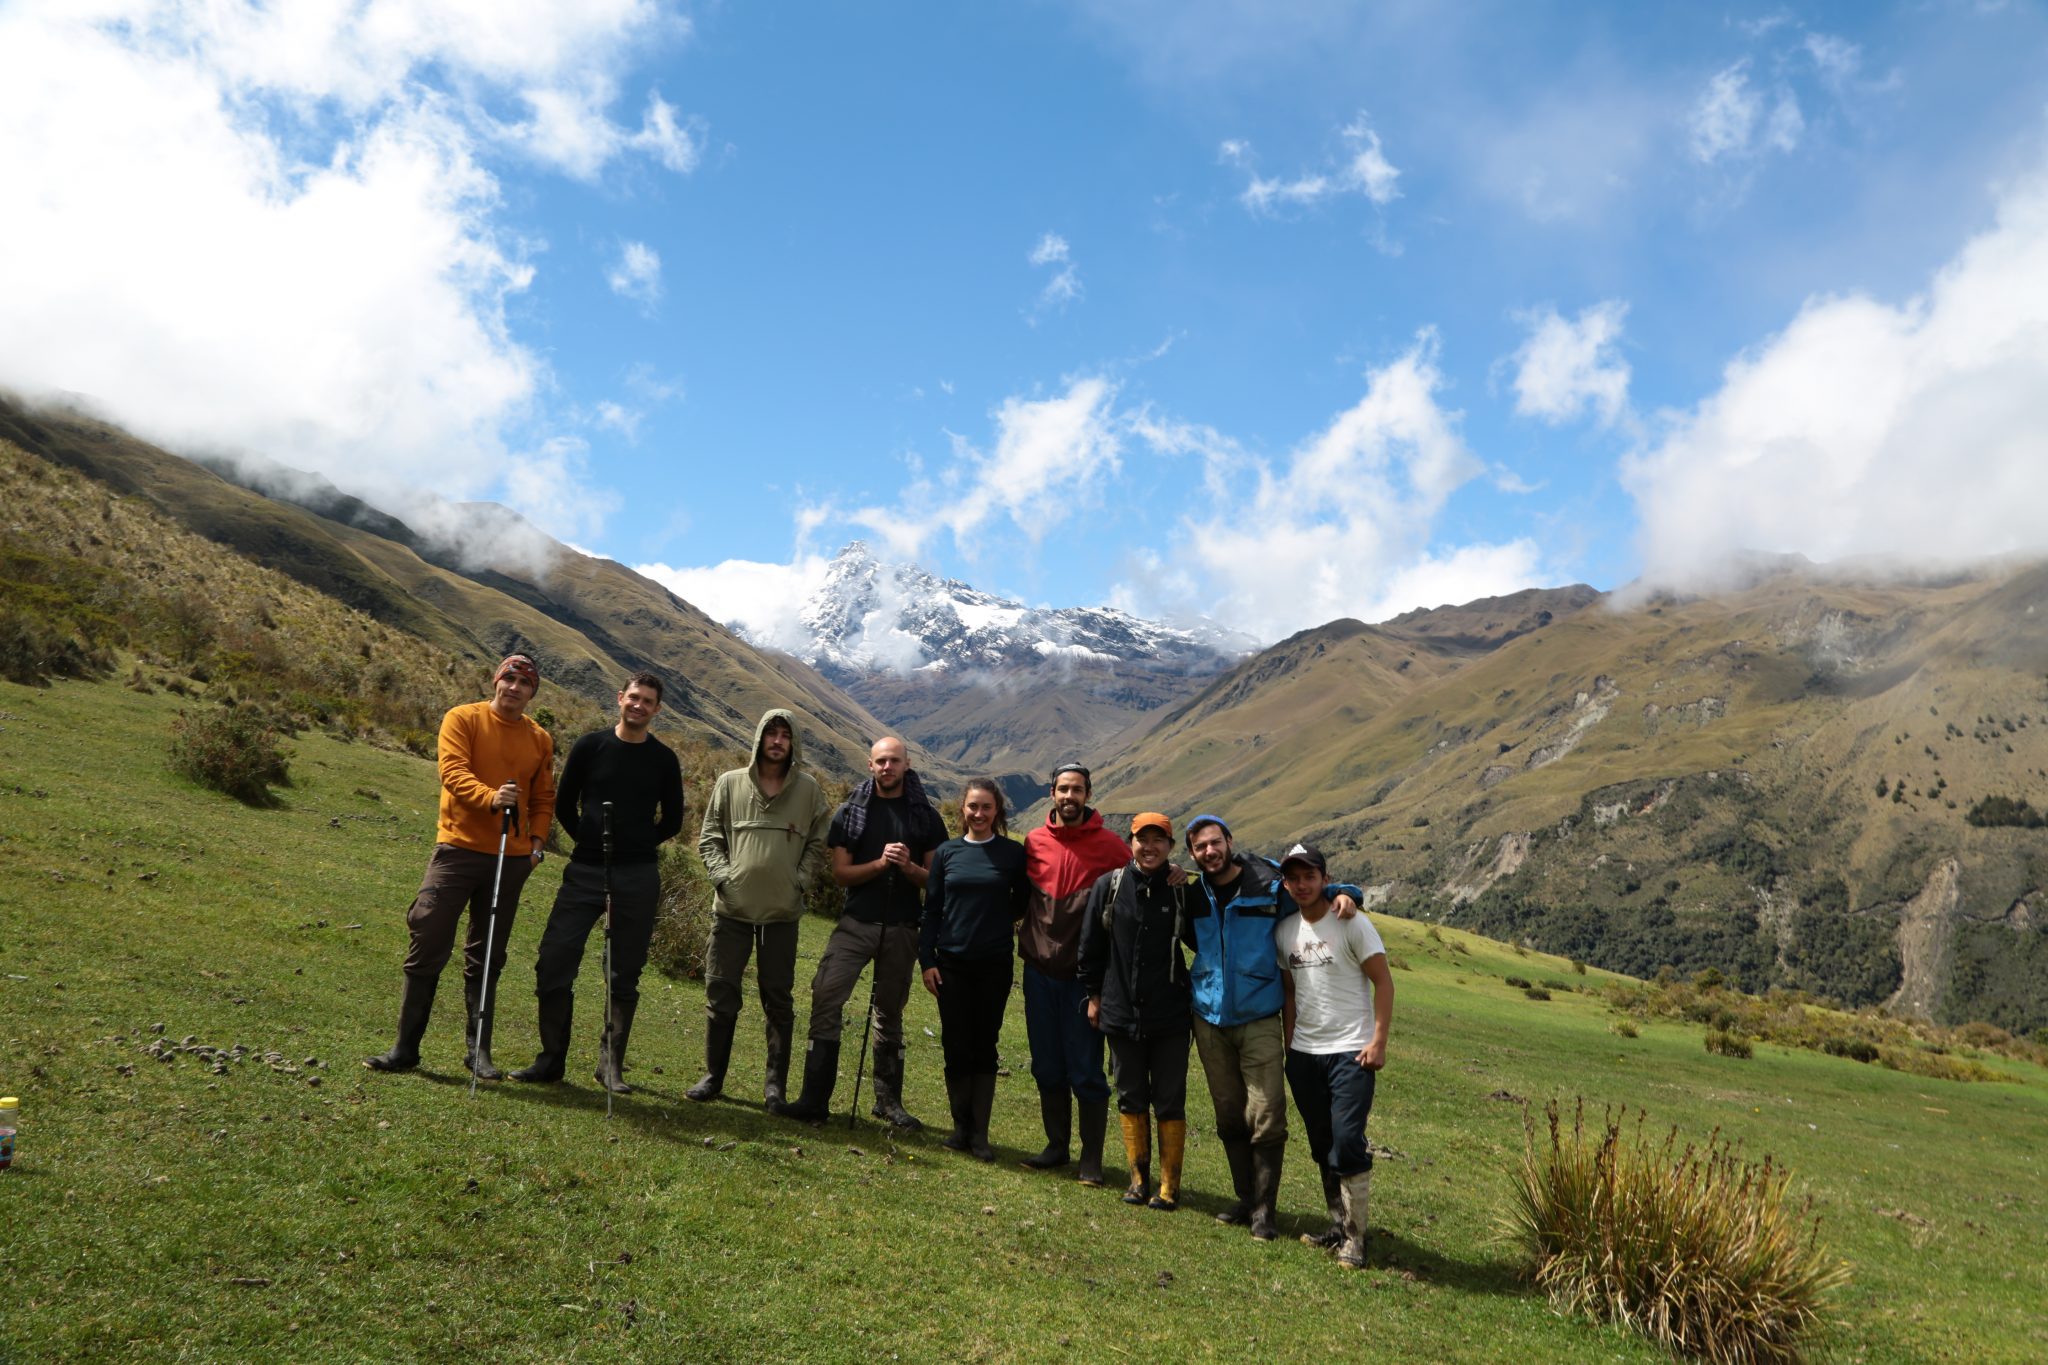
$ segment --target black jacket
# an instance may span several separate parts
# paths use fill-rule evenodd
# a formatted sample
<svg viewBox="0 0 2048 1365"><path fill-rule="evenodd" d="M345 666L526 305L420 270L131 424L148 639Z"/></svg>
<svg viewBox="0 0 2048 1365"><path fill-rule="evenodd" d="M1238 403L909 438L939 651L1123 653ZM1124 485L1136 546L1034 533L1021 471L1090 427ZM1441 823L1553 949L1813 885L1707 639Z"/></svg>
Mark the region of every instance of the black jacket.
<svg viewBox="0 0 2048 1365"><path fill-rule="evenodd" d="M1099 878L1091 889L1083 918L1078 977L1090 995L1100 999L1099 1026L1106 1033L1135 1038L1163 1036L1190 1031L1191 989L1180 940L1196 889L1192 881L1177 888L1167 885L1167 868L1147 877L1132 864Z"/></svg>

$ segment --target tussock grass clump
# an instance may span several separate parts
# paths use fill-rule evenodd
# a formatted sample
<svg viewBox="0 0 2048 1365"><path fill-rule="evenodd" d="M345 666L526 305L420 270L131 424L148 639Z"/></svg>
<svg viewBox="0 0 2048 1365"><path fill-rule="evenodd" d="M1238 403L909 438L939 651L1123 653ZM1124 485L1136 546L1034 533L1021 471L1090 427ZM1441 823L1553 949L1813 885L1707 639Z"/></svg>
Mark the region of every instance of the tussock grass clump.
<svg viewBox="0 0 2048 1365"><path fill-rule="evenodd" d="M662 846L658 855L660 895L655 926L650 945L649 958L659 970L694 980L702 979L705 972L713 918L714 889L694 852L677 841Z"/></svg>
<svg viewBox="0 0 2048 1365"><path fill-rule="evenodd" d="M1678 1151L1675 1127L1660 1144L1642 1131L1646 1115L1639 1111L1631 1130L1610 1110L1598 1135L1585 1130L1583 1100L1567 1130L1556 1100L1546 1105L1547 1142L1528 1119L1523 1162L1516 1171L1505 1230L1526 1255L1525 1272L1560 1311L1625 1325L1671 1351L1729 1365L1767 1365L1804 1360L1808 1343L1829 1318L1829 1294L1847 1280L1847 1268L1823 1249L1809 1200L1796 1208L1786 1195L1791 1174L1767 1157L1760 1166L1739 1159L1717 1128L1703 1147L1689 1143Z"/></svg>
<svg viewBox="0 0 2048 1365"><path fill-rule="evenodd" d="M173 770L195 782L253 806L269 805L274 799L273 786L290 786L289 758L284 749L282 732L272 721L253 706L238 706L181 713L172 721L170 760Z"/></svg>
<svg viewBox="0 0 2048 1365"><path fill-rule="evenodd" d="M1753 1046L1749 1039L1740 1033L1722 1029L1712 1029L1705 1035L1704 1049L1711 1054L1746 1060L1753 1056Z"/></svg>
<svg viewBox="0 0 2048 1365"><path fill-rule="evenodd" d="M1610 1023L1610 1032L1617 1036L1624 1038L1639 1038L1639 1028L1633 1021L1626 1018L1620 1018Z"/></svg>

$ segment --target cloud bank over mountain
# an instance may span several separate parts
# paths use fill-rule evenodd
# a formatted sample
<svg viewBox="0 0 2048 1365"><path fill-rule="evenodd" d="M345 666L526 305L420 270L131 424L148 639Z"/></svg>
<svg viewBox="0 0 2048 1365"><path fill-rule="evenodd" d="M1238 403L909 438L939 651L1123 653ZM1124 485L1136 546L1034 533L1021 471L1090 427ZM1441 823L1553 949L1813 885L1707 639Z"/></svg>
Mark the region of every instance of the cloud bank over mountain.
<svg viewBox="0 0 2048 1365"><path fill-rule="evenodd" d="M2048 169L2038 169L2005 190L1995 224L1974 237L1916 295L1894 304L1860 293L1812 298L1787 326L1730 361L1719 388L1690 409L1659 415L1664 429L1647 448L1624 459L1621 476L1637 504L1644 577L1654 585L1709 586L1727 579L1736 552L1801 553L1817 561L1869 556L1935 565L2048 548L2048 303Z"/></svg>
<svg viewBox="0 0 2048 1365"><path fill-rule="evenodd" d="M591 535L615 504L589 481L584 437L530 421L550 378L546 356L516 338L507 313L533 283L547 244L506 224L496 165L531 166L590 181L625 159L680 174L696 166L701 129L654 90L635 108L619 88L638 46L678 38L687 28L650 0L592 0L572 7L459 3L258 6L179 0L19 0L0 12L0 181L9 187L0 275L0 378L26 395L75 395L144 434L189 450L263 454L401 508L420 485L452 498L497 496L563 535ZM652 291L643 262L636 298Z"/></svg>

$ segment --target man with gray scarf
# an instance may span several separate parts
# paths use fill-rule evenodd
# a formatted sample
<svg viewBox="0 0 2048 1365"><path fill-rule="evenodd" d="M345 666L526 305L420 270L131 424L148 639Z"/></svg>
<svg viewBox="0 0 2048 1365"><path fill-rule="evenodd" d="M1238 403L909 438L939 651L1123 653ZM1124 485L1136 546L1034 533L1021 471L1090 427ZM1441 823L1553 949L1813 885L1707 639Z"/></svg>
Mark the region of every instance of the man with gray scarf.
<svg viewBox="0 0 2048 1365"><path fill-rule="evenodd" d="M868 777L836 812L826 839L834 879L847 890L846 903L813 980L809 1038L800 1097L781 1112L813 1123L826 1117L836 1080L845 1007L865 966L874 962L872 1019L875 1055L873 1115L906 1130L922 1127L900 1101L905 1059L901 1019L915 974L923 890L933 852L948 836L943 822L909 763L902 739L884 736L871 747Z"/></svg>

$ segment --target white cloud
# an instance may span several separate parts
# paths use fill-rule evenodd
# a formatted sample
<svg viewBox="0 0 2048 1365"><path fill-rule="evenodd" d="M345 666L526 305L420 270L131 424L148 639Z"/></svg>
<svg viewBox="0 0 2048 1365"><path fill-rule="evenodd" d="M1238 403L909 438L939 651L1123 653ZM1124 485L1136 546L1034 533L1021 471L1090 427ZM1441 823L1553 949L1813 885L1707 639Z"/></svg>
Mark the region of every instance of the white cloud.
<svg viewBox="0 0 2048 1365"><path fill-rule="evenodd" d="M991 415L996 428L993 448L981 449L961 435L953 435L954 459L936 479L915 478L893 503L866 506L846 513L845 519L879 537L892 558L916 558L932 535L942 528L971 553L971 538L995 519L1004 519L1035 543L1076 513L1092 505L1098 489L1119 472L1122 435L1114 410L1115 386L1098 376L1073 379L1064 394L1049 398L1008 397Z"/></svg>
<svg viewBox="0 0 2048 1365"><path fill-rule="evenodd" d="M1405 355L1368 374L1365 396L1275 466L1187 428L1164 428L1179 444L1201 450L1235 496L1209 502L1216 514L1188 518L1168 552L1140 566L1144 581L1124 598L1197 611L1265 640L1342 616L1381 619L1411 607L1504 592L1527 586L1539 573L1539 555L1529 541L1440 549L1432 546L1433 526L1453 492L1485 469L1459 435L1459 415L1439 407L1435 334L1424 332ZM1177 586L1188 594L1177 602L1161 601L1161 589Z"/></svg>
<svg viewBox="0 0 2048 1365"><path fill-rule="evenodd" d="M676 165L678 116L656 100L640 132L594 132L625 64L670 23L651 0L593 0L573 6L488 4L473 0L262 5L222 0L13 0L0 16L0 181L9 187L1 276L0 381L29 394L78 394L139 433L185 449L260 453L401 508L422 478L447 498L516 495L517 467L531 459L542 481L567 458L543 433L523 437L547 380L544 362L510 333L506 302L531 284L538 246L505 227L491 159L507 152L581 175L630 150ZM571 530L594 504L556 514L534 507L552 529ZM531 122L508 129L485 106L526 108Z"/></svg>
<svg viewBox="0 0 2048 1365"><path fill-rule="evenodd" d="M1691 147L1695 158L1704 164L1748 152L1761 111L1761 97L1751 88L1748 77L1749 63L1745 58L1713 75L1693 109L1690 120Z"/></svg>
<svg viewBox="0 0 2048 1365"><path fill-rule="evenodd" d="M1548 481L1531 483L1505 464L1496 463L1492 468L1492 482L1498 491L1512 495L1529 495L1541 490Z"/></svg>
<svg viewBox="0 0 2048 1365"><path fill-rule="evenodd" d="M1041 290L1034 305L1034 315L1041 315L1049 311L1064 310L1066 306L1081 299L1085 292L1067 240L1061 235L1048 231L1039 240L1028 255L1028 262L1035 267L1057 267Z"/></svg>
<svg viewBox="0 0 2048 1365"><path fill-rule="evenodd" d="M1341 134L1349 146L1344 182L1376 204L1384 206L1399 195L1396 182L1400 173L1384 156L1380 136L1369 126L1362 112Z"/></svg>
<svg viewBox="0 0 2048 1365"><path fill-rule="evenodd" d="M633 364L626 372L623 382L626 388L648 402L658 404L684 397L687 388L679 377L662 378L656 374L652 365L645 361Z"/></svg>
<svg viewBox="0 0 2048 1365"><path fill-rule="evenodd" d="M621 503L617 492L593 483L588 474L588 443L573 437L553 437L509 464L504 477L505 503L559 537L593 536Z"/></svg>
<svg viewBox="0 0 2048 1365"><path fill-rule="evenodd" d="M630 442L637 440L639 428L646 414L636 409L631 409L612 400L603 400L596 405L593 418L597 426L618 432Z"/></svg>
<svg viewBox="0 0 2048 1365"><path fill-rule="evenodd" d="M1428 552L1400 567L1379 587L1376 601L1365 609L1364 620L1383 620L1409 610L1459 604L1518 591L1541 581L1544 572L1541 554L1533 541L1522 538L1503 544L1476 544L1458 547L1442 553Z"/></svg>
<svg viewBox="0 0 2048 1365"><path fill-rule="evenodd" d="M1997 220L1936 273L1925 292L1894 306L1860 294L1810 299L1786 328L1731 361L1719 389L1689 411L1666 415L1667 429L1654 447L1624 462L1623 479L1637 502L1646 579L1659 585L1711 581L1741 552L1801 552L1815 559L1886 555L1918 562L1959 562L2007 552L2048 550L2048 375L2048 167L2003 193Z"/></svg>
<svg viewBox="0 0 2048 1365"><path fill-rule="evenodd" d="M1854 80L1861 67L1861 50L1857 44L1841 38L1809 31L1804 38L1804 49L1813 61L1823 84L1838 95Z"/></svg>
<svg viewBox="0 0 2048 1365"><path fill-rule="evenodd" d="M806 601L824 582L830 559L800 550L787 565L734 559L705 568L679 568L661 563L637 564L636 571L659 583L721 623L738 625L748 639L792 652L802 650L810 638L801 618Z"/></svg>
<svg viewBox="0 0 2048 1365"><path fill-rule="evenodd" d="M1805 120L1796 98L1790 92L1781 93L1763 130L1762 142L1765 147L1781 153L1789 153L1797 148L1805 129Z"/></svg>
<svg viewBox="0 0 2048 1365"><path fill-rule="evenodd" d="M1568 321L1548 307L1526 318L1531 334L1515 354L1515 412L1555 425L1577 419L1591 407L1603 425L1613 425L1626 411L1631 369L1618 353L1617 344L1627 312L1627 303L1610 299L1582 310L1575 321Z"/></svg>
<svg viewBox="0 0 2048 1365"><path fill-rule="evenodd" d="M639 302L644 309L651 309L660 297L662 288L661 263L658 252L643 242L626 241L621 244L620 257L606 272L606 284L615 294Z"/></svg>
<svg viewBox="0 0 2048 1365"><path fill-rule="evenodd" d="M1326 199L1344 195L1358 195L1383 208L1400 195L1397 182L1401 172L1386 159L1380 138L1362 113L1337 133L1343 148L1333 167L1300 173L1292 178L1263 177L1255 171L1250 142L1232 138L1219 144L1218 162L1244 168L1249 178L1238 199L1252 214L1269 215L1283 208L1311 206Z"/></svg>
<svg viewBox="0 0 2048 1365"><path fill-rule="evenodd" d="M1043 266L1056 263L1065 263L1071 261L1070 244L1061 236L1051 232L1046 232L1028 255L1029 263L1034 266Z"/></svg>

